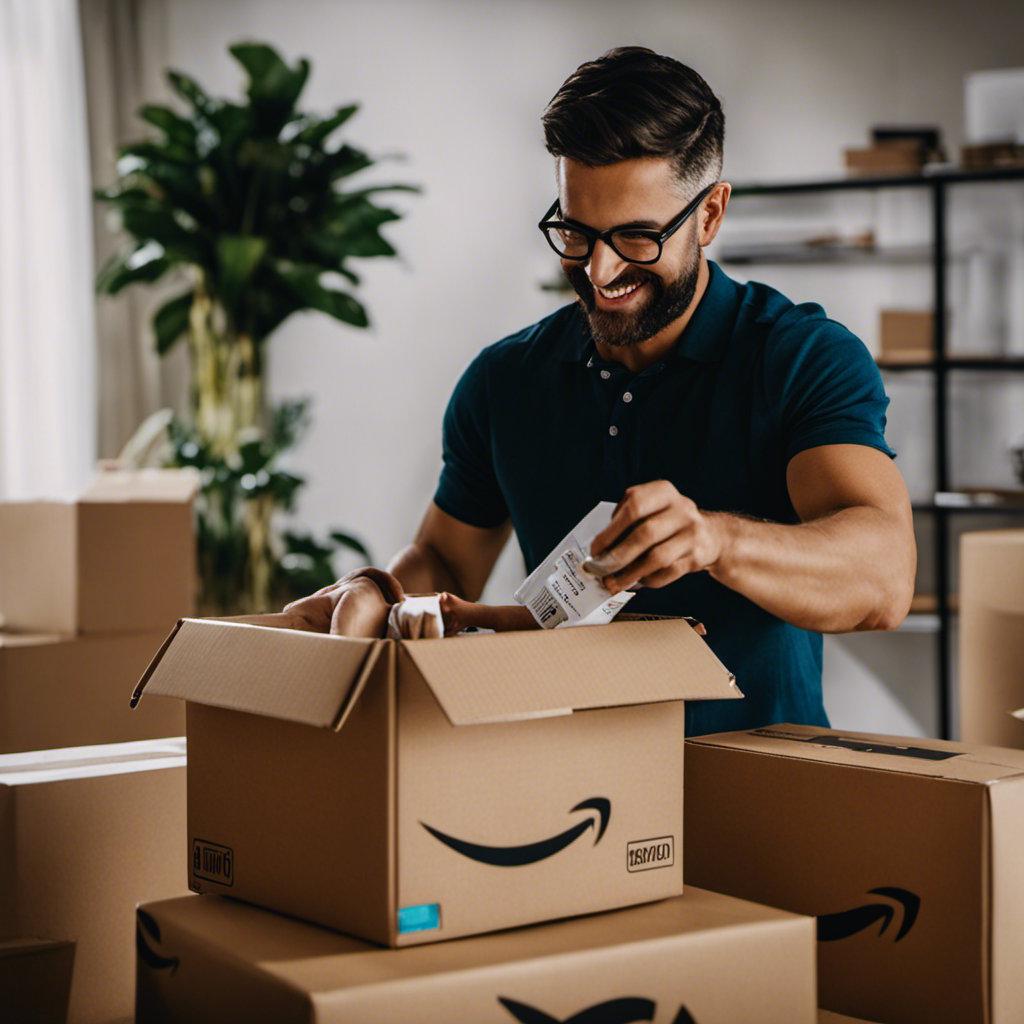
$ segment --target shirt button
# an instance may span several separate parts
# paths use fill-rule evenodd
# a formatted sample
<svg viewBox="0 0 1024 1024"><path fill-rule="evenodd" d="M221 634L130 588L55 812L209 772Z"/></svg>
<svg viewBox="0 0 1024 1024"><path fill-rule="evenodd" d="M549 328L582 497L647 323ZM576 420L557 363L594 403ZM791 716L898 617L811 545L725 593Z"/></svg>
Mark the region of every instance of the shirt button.
<svg viewBox="0 0 1024 1024"><path fill-rule="evenodd" d="M601 377L606 380L610 378L611 375L609 371L603 369L600 373Z"/></svg>
<svg viewBox="0 0 1024 1024"><path fill-rule="evenodd" d="M613 425L609 427L609 434L613 437L617 436L618 432L618 426Z"/></svg>
<svg viewBox="0 0 1024 1024"><path fill-rule="evenodd" d="M624 393L622 398L623 402L627 403L631 402L633 397L631 393L627 391L628 392Z"/></svg>

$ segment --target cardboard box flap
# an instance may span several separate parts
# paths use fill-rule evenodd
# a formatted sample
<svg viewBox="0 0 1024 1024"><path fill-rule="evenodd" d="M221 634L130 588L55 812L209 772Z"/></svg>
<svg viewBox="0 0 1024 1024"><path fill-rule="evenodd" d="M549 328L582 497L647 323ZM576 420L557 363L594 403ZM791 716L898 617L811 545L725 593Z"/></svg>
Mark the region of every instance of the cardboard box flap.
<svg viewBox="0 0 1024 1024"><path fill-rule="evenodd" d="M851 767L929 776L970 783L985 784L1024 774L1024 751L939 740L860 733L789 724L780 724L753 730L696 737L686 742L808 760L822 761Z"/></svg>
<svg viewBox="0 0 1024 1024"><path fill-rule="evenodd" d="M414 664L454 726L562 715L585 709L680 700L742 697L733 677L684 619L652 622L617 622L604 626L403 642L402 653Z"/></svg>
<svg viewBox="0 0 1024 1024"><path fill-rule="evenodd" d="M347 637L207 619L183 619L141 680L131 701L136 704L143 694L176 697L189 701L324 727L335 727L344 716L378 654L382 641Z"/></svg>
<svg viewBox="0 0 1024 1024"><path fill-rule="evenodd" d="M126 501L187 503L191 501L200 488L199 472L192 468L172 469L110 470L97 473L79 499L84 503Z"/></svg>

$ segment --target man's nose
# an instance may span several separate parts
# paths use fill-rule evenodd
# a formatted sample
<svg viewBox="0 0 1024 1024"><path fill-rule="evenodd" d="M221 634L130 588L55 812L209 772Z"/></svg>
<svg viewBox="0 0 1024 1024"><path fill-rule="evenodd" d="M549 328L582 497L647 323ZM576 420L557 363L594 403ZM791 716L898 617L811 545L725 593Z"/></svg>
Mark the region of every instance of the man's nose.
<svg viewBox="0 0 1024 1024"><path fill-rule="evenodd" d="M594 249L585 269L592 283L596 286L605 287L612 283L621 273L626 263L607 243L600 239L595 242Z"/></svg>

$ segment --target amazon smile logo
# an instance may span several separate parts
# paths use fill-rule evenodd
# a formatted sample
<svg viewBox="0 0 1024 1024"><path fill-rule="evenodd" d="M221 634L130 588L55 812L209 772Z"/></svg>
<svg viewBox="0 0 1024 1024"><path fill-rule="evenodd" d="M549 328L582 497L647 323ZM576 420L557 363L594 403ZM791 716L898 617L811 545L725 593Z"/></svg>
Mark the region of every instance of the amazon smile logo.
<svg viewBox="0 0 1024 1024"><path fill-rule="evenodd" d="M468 841L446 834L423 822L419 822L430 834L453 850L470 859L493 866L516 867L535 863L559 853L592 827L596 827L595 847L604 834L610 819L611 803L606 797L596 797L582 801L571 809L570 813L588 810L597 812L597 816L590 815L557 835L536 842L513 846L489 846Z"/></svg>
<svg viewBox="0 0 1024 1024"><path fill-rule="evenodd" d="M879 936L883 935L896 916L897 907L902 909L902 920L893 941L898 942L905 937L915 923L920 905L920 897L905 889L893 887L883 887L870 890L868 894L886 897L894 903L873 902L849 910L817 917L817 941L834 941L847 938L880 922Z"/></svg>
<svg viewBox="0 0 1024 1024"><path fill-rule="evenodd" d="M535 1008L508 998L499 997L499 1001L520 1024L632 1024L636 1022L654 1022L657 1004L650 999L635 997L613 999L587 1008L561 1021L557 1018ZM697 1024L685 1006L681 1006L671 1024Z"/></svg>

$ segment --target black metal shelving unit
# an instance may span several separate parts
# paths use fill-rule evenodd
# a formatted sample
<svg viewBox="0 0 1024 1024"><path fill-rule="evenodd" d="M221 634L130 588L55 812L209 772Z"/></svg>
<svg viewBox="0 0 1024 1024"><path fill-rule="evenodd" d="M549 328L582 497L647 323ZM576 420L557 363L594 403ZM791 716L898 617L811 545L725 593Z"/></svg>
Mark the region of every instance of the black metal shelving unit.
<svg viewBox="0 0 1024 1024"><path fill-rule="evenodd" d="M952 680L951 645L952 617L950 566L950 517L957 514L998 513L1024 515L1024 505L1012 502L980 501L951 490L949 465L948 400L948 374L963 370L1024 372L1024 358L987 359L952 355L948 349L946 280L949 255L947 213L949 190L959 184L1024 181L1024 168L1002 168L983 171L943 170L924 175L844 178L734 185L733 196L778 196L817 192L894 189L927 189L930 194L932 234L930 250L925 254L931 263L933 282L934 337L932 358L908 361L879 361L884 372L927 370L933 372L935 501L914 507L935 517L934 548L936 588L937 638L937 690L940 736L951 738ZM817 254L805 251L789 259L782 253L767 254L761 261L753 251L725 262L750 263L811 262ZM875 255L869 250L843 254L825 250L819 261L864 263ZM963 500L949 500L951 494Z"/></svg>

